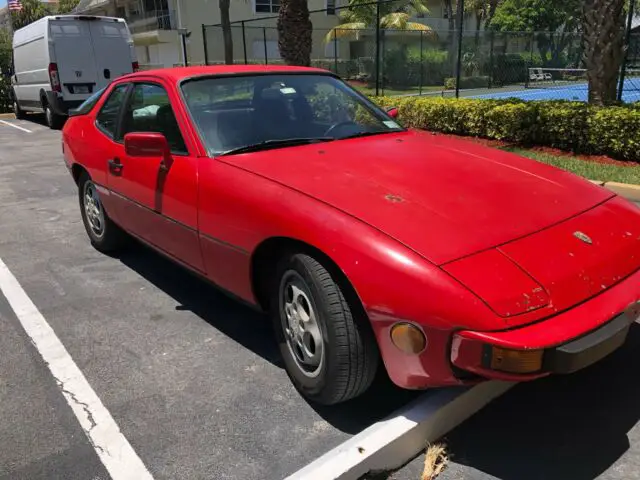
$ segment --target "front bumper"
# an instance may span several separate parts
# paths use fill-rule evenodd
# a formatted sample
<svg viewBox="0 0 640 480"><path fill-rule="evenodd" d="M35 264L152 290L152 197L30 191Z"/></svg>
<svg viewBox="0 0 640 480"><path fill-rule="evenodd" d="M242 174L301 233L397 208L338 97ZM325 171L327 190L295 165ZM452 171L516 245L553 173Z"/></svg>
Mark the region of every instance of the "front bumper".
<svg viewBox="0 0 640 480"><path fill-rule="evenodd" d="M602 325L581 335L560 343L553 339L554 328L558 327L557 318L564 319L564 314L528 327L496 333L460 332L454 336L450 361L458 368L488 378L519 381L537 378L553 374L568 374L592 365L616 350L624 344L630 327L640 316L640 302L634 302L623 311ZM539 368L533 367L533 371L517 372L502 369L495 360L496 347L500 353L505 348L516 357L520 355L525 356L535 352L539 358ZM511 340L516 336L525 339L531 332L532 338L536 337L535 333L542 328L551 332L546 343L524 341L518 346Z"/></svg>

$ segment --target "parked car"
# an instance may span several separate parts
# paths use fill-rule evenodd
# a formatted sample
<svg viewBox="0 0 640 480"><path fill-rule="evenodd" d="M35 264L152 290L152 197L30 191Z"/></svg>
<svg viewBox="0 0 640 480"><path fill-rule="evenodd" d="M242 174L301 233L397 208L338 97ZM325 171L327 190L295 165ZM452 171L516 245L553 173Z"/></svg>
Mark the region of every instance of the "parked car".
<svg viewBox="0 0 640 480"><path fill-rule="evenodd" d="M635 205L570 173L502 151L425 132L406 130L384 111L328 71L300 67L234 65L215 67L191 67L133 74L119 79L80 107L63 129L64 159L78 188L80 210L91 244L105 253L123 247L129 234L234 295L270 313L286 369L297 389L311 401L331 405L365 393L382 363L395 384L410 389L469 384L487 379L530 380L551 374L572 372L594 363L621 346L640 311L640 211Z"/></svg>
<svg viewBox="0 0 640 480"><path fill-rule="evenodd" d="M12 87L14 112L17 118L23 118L26 112L44 112L50 128L60 128L70 109L78 106L94 93L104 88L113 80L138 69L134 46L127 24L123 19L93 16L61 15L45 17L16 31L13 37L13 50L15 70Z"/></svg>

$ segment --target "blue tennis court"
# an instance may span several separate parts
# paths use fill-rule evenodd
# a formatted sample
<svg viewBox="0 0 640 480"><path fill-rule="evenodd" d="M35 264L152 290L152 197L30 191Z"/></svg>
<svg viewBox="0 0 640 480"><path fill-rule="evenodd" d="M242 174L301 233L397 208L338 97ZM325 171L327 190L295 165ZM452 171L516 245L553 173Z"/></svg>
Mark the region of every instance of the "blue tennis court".
<svg viewBox="0 0 640 480"><path fill-rule="evenodd" d="M557 84L546 86L533 85L528 88L522 86L522 90L503 91L492 93L486 93L478 95L472 95L466 98L495 99L518 98L524 100L538 101L545 100L565 100L582 101L586 102L588 99L588 83L583 83ZM640 101L640 77L633 77L625 80L622 98L623 101L628 103Z"/></svg>

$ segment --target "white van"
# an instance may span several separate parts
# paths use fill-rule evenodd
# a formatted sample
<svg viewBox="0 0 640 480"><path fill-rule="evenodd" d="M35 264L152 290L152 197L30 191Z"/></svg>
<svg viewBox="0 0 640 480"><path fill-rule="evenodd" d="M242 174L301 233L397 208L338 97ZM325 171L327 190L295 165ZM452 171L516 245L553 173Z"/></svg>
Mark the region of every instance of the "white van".
<svg viewBox="0 0 640 480"><path fill-rule="evenodd" d="M45 17L16 31L13 38L13 49L15 74L12 82L15 117L22 118L25 112L45 112L48 126L60 129L69 110L78 106L91 95L108 85L114 79L138 69L133 42L126 21L118 18L92 16L62 15Z"/></svg>

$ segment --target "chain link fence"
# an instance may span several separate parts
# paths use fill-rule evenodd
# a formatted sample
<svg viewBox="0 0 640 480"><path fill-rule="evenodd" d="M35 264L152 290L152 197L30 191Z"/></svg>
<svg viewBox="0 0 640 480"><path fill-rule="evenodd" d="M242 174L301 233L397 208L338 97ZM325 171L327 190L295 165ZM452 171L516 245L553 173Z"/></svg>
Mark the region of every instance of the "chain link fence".
<svg viewBox="0 0 640 480"><path fill-rule="evenodd" d="M459 96L483 98L498 98L517 97L530 100L559 99L587 101L587 73L582 64L582 42L580 33L518 32L498 32L479 29L469 17L463 16L462 24L454 30L449 30L450 20L430 17L414 18L410 21L428 26L425 30L380 28L380 13L375 20L376 2L368 4L361 4L358 8L371 6L374 17L370 27L354 30L340 29L340 11L350 6L310 11L310 18L313 25L311 65L333 71L366 94ZM234 63L251 64L283 64L278 47L277 15L232 22L230 29ZM630 35L622 94L622 101L640 101L640 33ZM224 63L224 41L222 25L203 25L206 63L211 65Z"/></svg>

